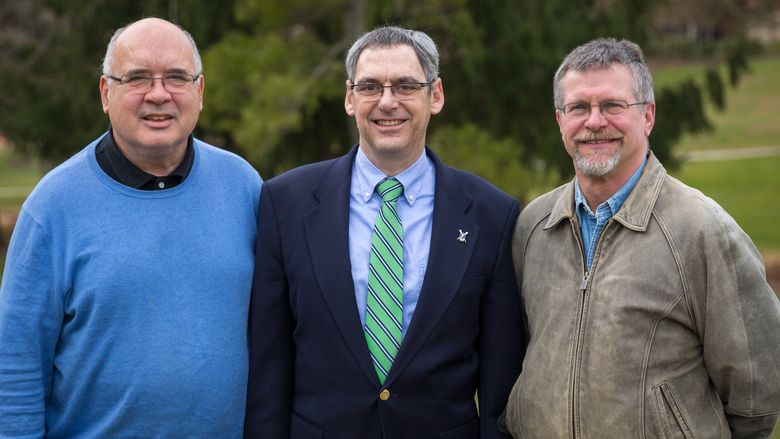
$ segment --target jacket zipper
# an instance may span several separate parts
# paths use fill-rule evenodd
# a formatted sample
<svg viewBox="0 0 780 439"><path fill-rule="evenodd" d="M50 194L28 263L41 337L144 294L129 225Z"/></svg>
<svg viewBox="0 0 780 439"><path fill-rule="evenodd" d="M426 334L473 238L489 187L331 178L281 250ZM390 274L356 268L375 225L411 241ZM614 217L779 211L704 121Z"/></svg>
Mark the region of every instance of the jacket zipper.
<svg viewBox="0 0 780 439"><path fill-rule="evenodd" d="M579 314L577 324L577 332L575 338L575 343L572 350L572 359L570 369L571 382L570 387L570 399L571 433L572 439L577 437L577 431L576 412L577 408L576 399L576 394L578 375L576 372L578 355L580 347L585 297L589 273L586 269L586 262L583 247L582 238L579 229L579 225L576 220L572 218L570 222L575 238L578 244L577 246L581 256L581 266L582 278L579 290L580 298Z"/></svg>
<svg viewBox="0 0 780 439"><path fill-rule="evenodd" d="M586 270L586 261L578 222L573 217L570 221L575 238L578 243L578 248L581 256L582 268L582 278L579 289L580 295L580 303L576 337L572 357L570 373L572 377L570 391L571 402L570 406L571 414L571 438L576 439L579 437L577 426L577 394L578 380L577 367L582 344L582 335L584 323L584 308L590 274L594 271L595 263L598 258L601 243L605 233L612 221L611 218L607 223L602 230L596 243L596 249L590 270Z"/></svg>

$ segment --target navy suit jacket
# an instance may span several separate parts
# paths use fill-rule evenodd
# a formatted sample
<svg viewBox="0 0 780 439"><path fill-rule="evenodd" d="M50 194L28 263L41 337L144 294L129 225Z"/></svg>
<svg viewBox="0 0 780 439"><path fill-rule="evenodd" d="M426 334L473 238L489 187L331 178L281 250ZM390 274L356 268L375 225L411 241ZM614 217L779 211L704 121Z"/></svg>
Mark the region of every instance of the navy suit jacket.
<svg viewBox="0 0 780 439"><path fill-rule="evenodd" d="M384 386L380 385L371 361L355 301L348 243L349 195L355 149L338 159L303 166L266 181L262 187L254 283L250 309L250 362L245 437L261 439L312 438L360 439L501 438L496 424L520 369L525 348L524 324L511 257L511 238L519 210L518 202L480 178L444 165L428 150L437 170L429 260L417 307ZM468 232L465 243L458 240L460 231ZM479 415L474 396L479 391Z"/></svg>

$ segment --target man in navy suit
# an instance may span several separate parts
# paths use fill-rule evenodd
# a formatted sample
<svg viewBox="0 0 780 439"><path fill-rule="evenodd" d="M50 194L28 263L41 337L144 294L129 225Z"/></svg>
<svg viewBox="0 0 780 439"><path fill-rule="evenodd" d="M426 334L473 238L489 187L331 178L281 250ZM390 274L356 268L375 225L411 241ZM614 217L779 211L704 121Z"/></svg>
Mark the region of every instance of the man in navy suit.
<svg viewBox="0 0 780 439"><path fill-rule="evenodd" d="M518 202L480 178L446 166L424 144L430 116L440 112L445 102L435 43L425 33L386 26L361 36L348 51L345 110L356 119L360 144L340 158L297 168L266 182L262 190L254 283L250 312L250 365L245 437L268 439L297 438L373 439L499 438L497 421L520 369L525 345L524 327L511 257L511 237L519 210Z"/></svg>

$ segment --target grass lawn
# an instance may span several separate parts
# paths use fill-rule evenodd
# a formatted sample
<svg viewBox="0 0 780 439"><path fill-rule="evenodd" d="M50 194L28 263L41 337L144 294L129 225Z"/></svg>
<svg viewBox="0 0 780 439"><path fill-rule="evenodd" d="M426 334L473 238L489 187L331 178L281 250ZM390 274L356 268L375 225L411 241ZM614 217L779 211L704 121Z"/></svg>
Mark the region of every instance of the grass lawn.
<svg viewBox="0 0 780 439"><path fill-rule="evenodd" d="M750 72L744 75L736 88L726 88L726 110L720 113L708 105L708 113L715 129L710 132L684 135L676 147L678 151L699 150L767 146L780 145L780 125L778 121L778 108L780 108L780 81L776 81L780 74L780 58L755 58L750 61ZM691 65L658 69L653 74L656 89L677 83L682 80L691 78L701 83L704 78L704 67ZM721 75L723 80L727 82L727 73L724 68ZM664 111L662 107L657 111Z"/></svg>

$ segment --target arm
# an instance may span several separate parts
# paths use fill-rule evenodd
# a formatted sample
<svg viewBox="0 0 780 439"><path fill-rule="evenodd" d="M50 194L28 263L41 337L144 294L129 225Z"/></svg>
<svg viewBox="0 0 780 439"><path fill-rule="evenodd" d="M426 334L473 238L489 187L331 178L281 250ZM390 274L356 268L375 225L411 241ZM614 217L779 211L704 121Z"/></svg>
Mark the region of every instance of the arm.
<svg viewBox="0 0 780 439"><path fill-rule="evenodd" d="M284 268L278 227L268 183L261 190L254 277L249 316L249 369L245 429L244 436L248 438L277 439L287 439L289 435L290 411L294 361L294 348L292 333L294 324L289 301L287 277Z"/></svg>
<svg viewBox="0 0 780 439"><path fill-rule="evenodd" d="M510 391L520 372L527 342L525 334L525 325L512 260L511 249L512 235L519 212L519 205L515 200L506 218L494 271L489 287L484 293L481 305L480 352L480 366L478 392L479 399L481 439L505 437L498 430L498 419L505 408Z"/></svg>
<svg viewBox="0 0 780 439"><path fill-rule="evenodd" d="M780 306L777 298L767 283L762 260L749 238L729 218L724 228L717 231L718 238L709 240L706 245L707 263L705 284L693 285L691 289L706 288L705 329L703 338L705 364L724 406L728 422L734 438L770 437L780 412Z"/></svg>
<svg viewBox="0 0 780 439"><path fill-rule="evenodd" d="M57 270L53 260L50 237L24 209L16 225L9 248L0 296L0 437L43 437L45 430L45 408L51 386L54 351L60 332L63 316L63 305L53 279Z"/></svg>

